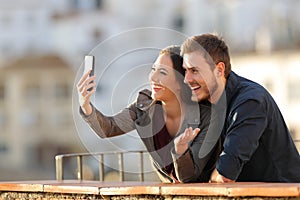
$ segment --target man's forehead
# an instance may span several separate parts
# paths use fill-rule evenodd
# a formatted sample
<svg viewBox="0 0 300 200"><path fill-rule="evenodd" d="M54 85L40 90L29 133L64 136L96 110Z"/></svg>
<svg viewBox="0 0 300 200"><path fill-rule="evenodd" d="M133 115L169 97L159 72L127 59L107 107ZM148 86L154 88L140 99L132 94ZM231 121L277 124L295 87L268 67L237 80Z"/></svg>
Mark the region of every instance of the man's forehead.
<svg viewBox="0 0 300 200"><path fill-rule="evenodd" d="M184 63L187 65L184 65L188 68L191 68L199 66L200 62L204 61L203 60L203 56L200 52L194 51L196 52L187 53L186 52L183 56Z"/></svg>

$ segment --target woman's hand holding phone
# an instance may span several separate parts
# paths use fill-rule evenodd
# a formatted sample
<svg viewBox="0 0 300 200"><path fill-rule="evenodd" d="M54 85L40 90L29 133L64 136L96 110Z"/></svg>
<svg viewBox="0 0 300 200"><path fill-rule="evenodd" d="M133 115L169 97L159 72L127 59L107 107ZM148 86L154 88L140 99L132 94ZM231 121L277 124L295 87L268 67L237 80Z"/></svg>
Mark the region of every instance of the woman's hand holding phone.
<svg viewBox="0 0 300 200"><path fill-rule="evenodd" d="M85 67L83 76L82 76L77 85L77 89L79 98L79 103L82 109L82 110L85 114L86 115L90 115L92 112L92 107L90 103L90 97L94 94L96 90L96 86L95 81L96 77L93 75L94 71L94 57L92 56L86 56L85 59Z"/></svg>

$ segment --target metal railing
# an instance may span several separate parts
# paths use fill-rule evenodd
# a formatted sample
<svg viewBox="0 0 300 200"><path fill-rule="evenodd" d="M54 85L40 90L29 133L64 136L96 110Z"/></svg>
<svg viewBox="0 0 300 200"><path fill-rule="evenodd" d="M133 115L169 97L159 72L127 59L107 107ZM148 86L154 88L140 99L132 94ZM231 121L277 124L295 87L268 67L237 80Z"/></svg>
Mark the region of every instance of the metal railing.
<svg viewBox="0 0 300 200"><path fill-rule="evenodd" d="M55 156L56 168L56 179L59 180L64 180L64 159L69 158L76 158L77 162L77 180L83 180L83 157L90 156L97 156L99 160L98 164L99 170L99 179L100 181L104 181L104 166L105 156L108 155L117 155L118 157L118 165L119 179L120 181L124 181L124 156L122 155L132 153L138 154L139 158L139 179L140 181L144 181L144 153L149 153L145 150L138 150L136 151L125 151L127 152L119 151L106 152L88 153L66 154L59 155Z"/></svg>
<svg viewBox="0 0 300 200"><path fill-rule="evenodd" d="M56 168L56 179L59 180L64 180L64 159L69 158L76 158L77 162L77 171L76 175L78 180L83 180L83 165L82 163L83 157L90 156L97 156L99 161L98 163L99 171L99 179L100 181L104 181L104 166L105 158L103 158L107 155L117 155L118 157L118 163L119 181L124 181L124 156L122 155L132 153L138 154L139 158L139 180L143 182L144 180L144 154L150 154L145 150L137 150L135 151L125 151L127 152L121 151L102 152L92 153L86 153L68 154L64 154L55 156ZM294 140L295 143L300 143L300 140Z"/></svg>

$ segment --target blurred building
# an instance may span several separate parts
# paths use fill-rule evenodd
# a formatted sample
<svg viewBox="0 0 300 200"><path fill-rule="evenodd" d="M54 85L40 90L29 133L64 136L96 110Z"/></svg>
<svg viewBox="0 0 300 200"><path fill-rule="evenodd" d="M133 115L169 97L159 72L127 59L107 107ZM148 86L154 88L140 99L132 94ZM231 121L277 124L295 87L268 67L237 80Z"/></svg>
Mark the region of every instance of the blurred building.
<svg viewBox="0 0 300 200"><path fill-rule="evenodd" d="M241 75L262 84L271 94L279 107L287 124L298 149L300 152L300 126L298 114L300 111L300 68L299 70L300 63L299 59L300 55L300 51L283 51L279 52L275 52L268 54L253 54L233 55L232 60L233 70L237 72Z"/></svg>
<svg viewBox="0 0 300 200"><path fill-rule="evenodd" d="M41 1L31 0L27 2L14 1L10 1L0 0L0 15L0 60L7 62L8 60L12 60L19 57L22 57L29 54L33 55L38 54L45 53L50 51L51 43L51 31L52 27L51 14L51 10L48 10L48 4Z"/></svg>
<svg viewBox="0 0 300 200"><path fill-rule="evenodd" d="M74 76L74 70L68 66L64 60L57 56L53 55L37 56L33 57L27 56L12 63L0 69L0 127L1 131L0 138L0 160L6 162L1 162L1 167L18 169L31 167L48 168L54 166L54 156L58 153L77 151L80 149L78 143L72 118L72 92Z"/></svg>
<svg viewBox="0 0 300 200"><path fill-rule="evenodd" d="M149 1L133 0L30 0L23 1L10 0L0 0L0 139L0 159L8 162L0 162L0 167L6 167L15 166L22 167L54 165L54 153L68 153L81 145L80 141L76 141L78 136L74 126L71 107L72 95L72 88L75 81L75 76L83 61L83 55L88 54L99 44L112 36L135 28L150 27L160 27L181 32L187 36L208 32L216 32L223 36L228 44L232 53L233 69L244 76L262 84L271 92L283 113L295 139L299 140L300 136L299 118L296 114L300 112L300 95L299 91L300 81L299 64L298 60L300 45L300 1L296 0L242 0L163 0L153 0ZM118 79L131 69L130 67L144 64L153 59L140 52L140 54L128 54L126 58L117 60L116 65L122 66L122 70L111 67L111 76L107 78L97 91L99 96L109 96L116 83L124 83L127 88L129 84L136 86L133 81L143 82L141 74L147 71L140 70L138 75L131 73L128 82ZM158 33L150 36L136 30L131 37L118 43L118 48L125 48L137 47L142 40L150 42L169 39ZM115 47L106 47L100 54L109 61L119 51ZM100 108L108 109L112 105L103 98L98 101ZM126 148L133 145L122 137L112 148L123 144ZM129 93L124 92L114 96L118 100ZM114 108L124 107L118 101ZM102 58L96 57L97 62L103 62ZM99 63L98 67L104 69Z"/></svg>
<svg viewBox="0 0 300 200"><path fill-rule="evenodd" d="M300 47L300 39L299 35L300 31L300 1L294 0L280 1L282 0L266 0L262 1L258 0L230 0L226 1L218 0L188 0L184 2L183 17L183 31L189 35L199 34L205 32L216 32L223 36L230 45L232 52L253 52L270 51L286 49L295 49Z"/></svg>

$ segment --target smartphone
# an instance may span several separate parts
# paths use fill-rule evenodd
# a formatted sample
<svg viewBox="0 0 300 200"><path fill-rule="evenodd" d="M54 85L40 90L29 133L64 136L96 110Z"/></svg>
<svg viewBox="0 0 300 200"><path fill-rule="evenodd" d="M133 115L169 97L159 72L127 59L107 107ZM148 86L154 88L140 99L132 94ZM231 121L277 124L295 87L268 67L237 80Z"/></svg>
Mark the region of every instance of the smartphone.
<svg viewBox="0 0 300 200"><path fill-rule="evenodd" d="M95 64L94 60L95 60L94 56L90 55L86 55L84 61L84 75L87 71L91 70L91 71L89 75L90 77L94 75L94 64ZM90 89L87 90L90 91L94 88L90 88Z"/></svg>

